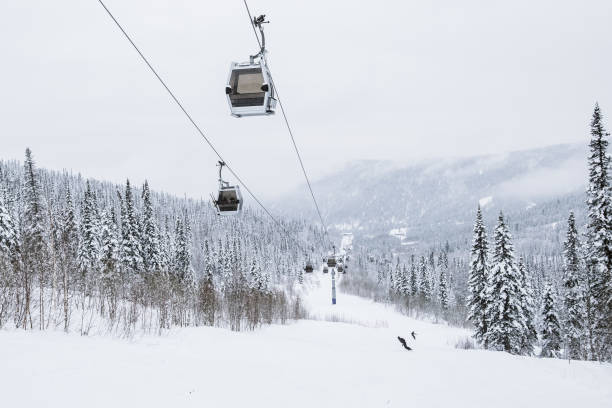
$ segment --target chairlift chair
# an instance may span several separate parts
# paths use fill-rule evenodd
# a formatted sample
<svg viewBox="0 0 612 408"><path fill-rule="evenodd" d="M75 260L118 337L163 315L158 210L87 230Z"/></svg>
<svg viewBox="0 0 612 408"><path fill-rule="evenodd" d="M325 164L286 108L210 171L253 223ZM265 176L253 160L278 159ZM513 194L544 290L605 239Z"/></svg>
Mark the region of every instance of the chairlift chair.
<svg viewBox="0 0 612 408"><path fill-rule="evenodd" d="M222 169L225 163L219 160L219 189L217 199L213 198L213 202L217 210L217 215L232 215L241 212L243 204L243 199L238 185L232 186L227 182L222 179Z"/></svg>
<svg viewBox="0 0 612 408"><path fill-rule="evenodd" d="M255 55L250 57L249 62L232 62L229 75L228 82L225 89L232 116L237 117L270 115L275 113L276 101L274 88L272 79L268 68L266 59L265 38L262 24L266 23L264 15L258 17L254 18L253 23L260 31L262 40L260 51Z"/></svg>

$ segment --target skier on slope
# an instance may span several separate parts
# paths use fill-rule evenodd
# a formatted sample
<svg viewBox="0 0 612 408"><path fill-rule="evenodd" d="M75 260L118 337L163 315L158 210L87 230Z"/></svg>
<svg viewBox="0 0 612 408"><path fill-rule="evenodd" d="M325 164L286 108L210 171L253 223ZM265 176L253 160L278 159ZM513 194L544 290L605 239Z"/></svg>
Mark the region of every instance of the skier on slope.
<svg viewBox="0 0 612 408"><path fill-rule="evenodd" d="M405 339L399 336L397 337L399 341L406 350L412 350L407 344Z"/></svg>

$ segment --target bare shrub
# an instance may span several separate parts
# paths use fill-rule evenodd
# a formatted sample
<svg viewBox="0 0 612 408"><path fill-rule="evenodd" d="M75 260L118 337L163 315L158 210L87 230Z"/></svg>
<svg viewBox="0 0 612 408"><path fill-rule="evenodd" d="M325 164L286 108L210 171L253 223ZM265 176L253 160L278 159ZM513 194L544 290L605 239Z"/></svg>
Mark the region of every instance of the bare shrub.
<svg viewBox="0 0 612 408"><path fill-rule="evenodd" d="M373 328L387 328L390 326L386 320L378 320L372 321L356 319L351 317L346 316L342 314L337 314L329 313L323 316L317 315L310 316L309 319L314 320L331 322L336 323L343 323L356 325L364 327Z"/></svg>
<svg viewBox="0 0 612 408"><path fill-rule="evenodd" d="M454 347L457 349L469 350L473 349L477 349L476 343L475 343L474 339L468 336L464 336L464 337L459 338L455 343Z"/></svg>

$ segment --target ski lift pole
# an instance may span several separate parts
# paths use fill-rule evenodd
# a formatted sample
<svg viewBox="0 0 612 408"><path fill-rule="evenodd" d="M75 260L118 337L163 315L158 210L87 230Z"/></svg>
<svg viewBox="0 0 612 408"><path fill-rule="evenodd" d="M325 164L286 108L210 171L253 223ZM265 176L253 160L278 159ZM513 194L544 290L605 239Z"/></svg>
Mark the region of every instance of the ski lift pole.
<svg viewBox="0 0 612 408"><path fill-rule="evenodd" d="M332 280L332 305L335 305L336 303L336 293L335 276L335 272L336 268L334 267L331 272ZM333 247L333 256L335 260L335 244Z"/></svg>
<svg viewBox="0 0 612 408"><path fill-rule="evenodd" d="M336 303L336 294L335 275L335 268L332 268L332 273L331 271L332 279L332 305L335 305Z"/></svg>

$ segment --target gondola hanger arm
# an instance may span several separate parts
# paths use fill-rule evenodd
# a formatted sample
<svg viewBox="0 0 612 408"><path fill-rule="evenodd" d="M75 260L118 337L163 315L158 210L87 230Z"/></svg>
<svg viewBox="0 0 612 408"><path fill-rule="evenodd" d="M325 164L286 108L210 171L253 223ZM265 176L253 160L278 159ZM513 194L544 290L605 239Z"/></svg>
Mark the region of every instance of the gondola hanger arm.
<svg viewBox="0 0 612 408"><path fill-rule="evenodd" d="M263 14L253 18L253 25L259 29L261 40L260 48L259 52L255 55L250 57L251 62L252 64L255 58L260 58L265 59L265 55L266 51L265 46L265 36L264 32L263 25L269 23L269 21L265 20L265 15Z"/></svg>
<svg viewBox="0 0 612 408"><path fill-rule="evenodd" d="M224 181L222 178L222 170L225 165L226 165L225 162L220 160L219 162L218 160L219 174L219 180L218 178L220 188L226 187L229 186L229 182Z"/></svg>

